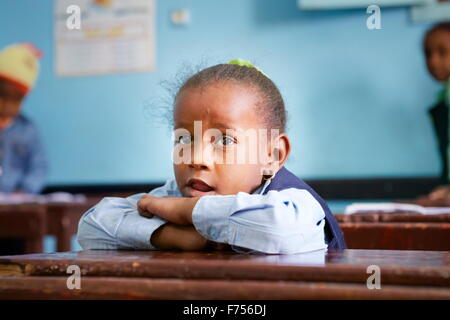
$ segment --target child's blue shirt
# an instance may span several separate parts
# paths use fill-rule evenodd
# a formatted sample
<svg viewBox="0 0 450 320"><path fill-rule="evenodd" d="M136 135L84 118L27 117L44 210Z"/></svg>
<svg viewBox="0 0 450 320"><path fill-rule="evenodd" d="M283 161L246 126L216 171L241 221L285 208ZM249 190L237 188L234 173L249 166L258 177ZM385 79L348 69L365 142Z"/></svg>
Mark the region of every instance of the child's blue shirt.
<svg viewBox="0 0 450 320"><path fill-rule="evenodd" d="M14 121L11 126L4 130L0 130L0 192L12 193L10 192L20 191L28 193L38 193L43 189L47 173L47 161L44 149L39 137L38 131L32 122L22 115L19 115Z"/></svg>
<svg viewBox="0 0 450 320"><path fill-rule="evenodd" d="M279 190L269 190L279 182L277 176L283 177L288 171L282 168L273 179L266 182L251 194L241 192L235 195L220 195L204 196L197 202L192 213L193 225L200 234L211 241L229 244L235 251L242 252L243 248L252 251L267 253L297 253L318 250L327 248L327 238L325 234L325 227L327 223L326 214L321 200L316 199L316 194L304 188L290 187ZM137 210L137 201L145 194L138 194L125 198L108 197L104 199L84 214L79 223L78 240L83 249L139 249L156 250L150 241L153 232L167 222L156 216L149 218L140 216ZM174 179L167 181L164 186L155 189L148 194L155 196L182 196Z"/></svg>

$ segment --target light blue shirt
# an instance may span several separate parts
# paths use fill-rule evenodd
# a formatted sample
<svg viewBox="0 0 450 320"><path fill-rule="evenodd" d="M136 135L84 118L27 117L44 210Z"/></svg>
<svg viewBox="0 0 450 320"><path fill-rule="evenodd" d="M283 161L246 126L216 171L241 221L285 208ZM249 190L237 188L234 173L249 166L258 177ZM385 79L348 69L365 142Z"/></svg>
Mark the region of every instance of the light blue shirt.
<svg viewBox="0 0 450 320"><path fill-rule="evenodd" d="M40 139L38 131L32 122L20 114L9 127L4 130L0 130L0 192L10 193L16 191L20 191L33 194L38 193L43 189L47 173L47 162L45 152Z"/></svg>
<svg viewBox="0 0 450 320"><path fill-rule="evenodd" d="M327 248L324 231L325 219L325 214L319 202L306 190L292 188L279 191L272 190L263 196L264 190L271 181L268 181L251 194L240 192L235 195L214 195L201 197L195 206L192 213L193 225L200 234L211 241L229 244L236 252L257 252L277 254L288 254L313 251ZM167 222L156 216L149 218L140 216L137 210L137 201L145 194L141 193L127 198L109 197L105 198L83 215L79 223L78 234L78 240L83 249L122 249L157 250L150 242L153 232ZM174 179L167 181L164 186L155 189L148 194L159 197L168 196L182 197Z"/></svg>

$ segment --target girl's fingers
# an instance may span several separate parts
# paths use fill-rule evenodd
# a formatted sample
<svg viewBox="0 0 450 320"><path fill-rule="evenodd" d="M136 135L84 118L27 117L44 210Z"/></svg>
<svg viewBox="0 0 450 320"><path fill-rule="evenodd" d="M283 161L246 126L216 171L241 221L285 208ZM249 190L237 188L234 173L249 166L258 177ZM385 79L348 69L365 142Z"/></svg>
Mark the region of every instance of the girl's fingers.
<svg viewBox="0 0 450 320"><path fill-rule="evenodd" d="M450 188L448 187L439 187L434 191L430 193L429 198L433 200L436 200L446 198L450 196Z"/></svg>
<svg viewBox="0 0 450 320"><path fill-rule="evenodd" d="M138 213L142 216L149 218L152 218L154 215L153 214L149 212L144 209L138 207Z"/></svg>
<svg viewBox="0 0 450 320"><path fill-rule="evenodd" d="M152 213L145 211L143 212L139 212L141 216L147 217L148 218L152 218L154 215Z"/></svg>
<svg viewBox="0 0 450 320"><path fill-rule="evenodd" d="M138 213L142 216L150 218L152 218L154 215L147 210L147 206L149 199L149 197L145 195L138 201L137 205Z"/></svg>
<svg viewBox="0 0 450 320"><path fill-rule="evenodd" d="M434 191L430 193L429 197L432 201L433 200L439 199L440 195L439 189L438 191Z"/></svg>

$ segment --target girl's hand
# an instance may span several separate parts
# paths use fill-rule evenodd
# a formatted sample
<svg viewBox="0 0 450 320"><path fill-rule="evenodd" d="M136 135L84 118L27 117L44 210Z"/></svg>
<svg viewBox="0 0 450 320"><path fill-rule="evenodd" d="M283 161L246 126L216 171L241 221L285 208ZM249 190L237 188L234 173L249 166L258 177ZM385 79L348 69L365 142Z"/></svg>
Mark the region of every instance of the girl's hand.
<svg viewBox="0 0 450 320"><path fill-rule="evenodd" d="M433 190L428 196L429 199L432 200L450 200L450 185L443 185L445 186L441 186Z"/></svg>
<svg viewBox="0 0 450 320"><path fill-rule="evenodd" d="M421 196L415 201L416 204L427 207L446 207L450 206L450 185L445 185L436 188L429 194Z"/></svg>
<svg viewBox="0 0 450 320"><path fill-rule="evenodd" d="M211 248L213 243L198 233L193 226L183 226L170 223L166 223L154 232L150 240L152 245L159 249L165 250L169 250L198 251L206 250Z"/></svg>
<svg viewBox="0 0 450 320"><path fill-rule="evenodd" d="M175 224L182 225L192 225L192 212L195 205L199 199L199 197L188 198L184 197L157 197L149 195L143 195L137 204L139 214L149 218L155 215Z"/></svg>

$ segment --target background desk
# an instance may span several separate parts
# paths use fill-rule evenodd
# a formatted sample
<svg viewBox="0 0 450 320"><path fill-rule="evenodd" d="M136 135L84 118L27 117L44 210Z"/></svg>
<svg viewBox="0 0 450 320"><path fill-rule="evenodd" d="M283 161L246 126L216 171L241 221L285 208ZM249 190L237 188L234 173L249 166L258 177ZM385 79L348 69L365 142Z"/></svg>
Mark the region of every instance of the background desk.
<svg viewBox="0 0 450 320"><path fill-rule="evenodd" d="M194 253L181 252L109 251L88 251L73 253L39 254L0 257L0 299L78 299L82 298L97 299L450 299L450 252L351 250L325 252L321 251L294 255L247 255L228 252ZM68 290L66 269L70 265L78 265L81 270L81 289ZM381 289L368 289L366 283L370 275L366 268L371 265L378 265L381 271Z"/></svg>
<svg viewBox="0 0 450 320"><path fill-rule="evenodd" d="M88 197L86 202L82 203L53 203L47 204L47 215L48 219L47 230L47 234L55 235L57 240L56 251L60 252L69 251L71 250L71 240L74 235L76 235L78 228L78 224L81 217L87 210L99 202L102 199L98 197Z"/></svg>
<svg viewBox="0 0 450 320"><path fill-rule="evenodd" d="M344 233L348 247L354 249L372 249L395 250L433 250L450 251L450 214L426 215L411 213L374 213L367 213L347 215L341 214L335 215Z"/></svg>
<svg viewBox="0 0 450 320"><path fill-rule="evenodd" d="M4 204L0 205L0 238L8 238L23 239L25 242L24 253L34 253L43 251L43 241L45 235L54 235L56 238L56 248L59 252L71 250L71 237L77 233L78 223L80 218L84 212L97 203L100 199L96 197L88 197L86 203L74 203L22 204Z"/></svg>
<svg viewBox="0 0 450 320"><path fill-rule="evenodd" d="M23 248L24 252L42 252L43 246L43 239L47 232L47 212L44 206L37 204L22 204L20 205L0 205L0 238L13 239L22 239L24 243Z"/></svg>

